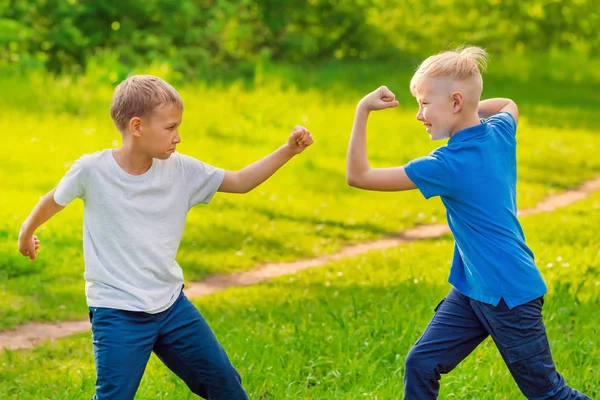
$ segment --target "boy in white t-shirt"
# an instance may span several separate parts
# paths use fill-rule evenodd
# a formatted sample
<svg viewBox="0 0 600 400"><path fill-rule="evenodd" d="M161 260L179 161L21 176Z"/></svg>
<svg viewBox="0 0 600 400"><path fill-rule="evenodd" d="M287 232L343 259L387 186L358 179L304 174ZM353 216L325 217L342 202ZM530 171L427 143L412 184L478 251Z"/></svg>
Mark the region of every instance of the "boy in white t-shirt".
<svg viewBox="0 0 600 400"><path fill-rule="evenodd" d="M57 186L42 198L22 225L19 237L19 251L34 262L40 243L34 234L37 228L77 197L84 200L84 228L83 239L87 301L90 311L97 376L95 399L133 399L152 351L198 395L210 399L247 399L240 377L204 319L182 292L183 278L182 271L175 259L182 236L188 209L199 203L208 203L216 192L245 193L258 186L295 155L300 153L313 142L311 134L302 126L295 127L286 144L268 156L236 172L220 169L174 151L181 140L178 129L182 121L183 103L177 91L160 78L144 75L129 77L116 88L111 105L111 115L123 138L123 146L84 156L77 160Z"/></svg>

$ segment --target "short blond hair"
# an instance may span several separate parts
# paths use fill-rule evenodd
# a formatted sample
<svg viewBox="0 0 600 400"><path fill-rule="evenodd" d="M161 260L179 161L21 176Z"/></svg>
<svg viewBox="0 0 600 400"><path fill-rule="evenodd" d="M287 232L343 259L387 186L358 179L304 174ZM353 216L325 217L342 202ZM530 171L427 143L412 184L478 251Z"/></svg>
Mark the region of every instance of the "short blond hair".
<svg viewBox="0 0 600 400"><path fill-rule="evenodd" d="M155 76L147 75L134 75L121 82L116 88L111 102L110 113L116 127L122 132L126 130L132 117L148 117L156 107L167 104L173 105L182 110L183 108L183 102L178 92L164 80Z"/></svg>
<svg viewBox="0 0 600 400"><path fill-rule="evenodd" d="M436 55L429 57L420 64L410 82L410 89L413 96L418 91L424 79L428 77L436 77L445 76L450 77L458 81L462 81L477 77L481 79L481 71L485 71L487 65L488 53L482 48L475 46L461 46L454 50L445 51Z"/></svg>

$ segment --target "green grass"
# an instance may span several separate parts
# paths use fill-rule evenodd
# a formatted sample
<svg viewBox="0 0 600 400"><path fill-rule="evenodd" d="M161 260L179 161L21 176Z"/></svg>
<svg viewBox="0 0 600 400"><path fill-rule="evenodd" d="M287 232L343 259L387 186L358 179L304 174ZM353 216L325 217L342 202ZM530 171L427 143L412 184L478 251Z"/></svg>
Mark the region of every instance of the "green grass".
<svg viewBox="0 0 600 400"><path fill-rule="evenodd" d="M452 249L452 239L447 238L404 245L383 251L377 251L248 288L231 289L194 302L213 328L241 374L251 399L384 399L401 398L403 383L403 361L410 347L423 331L432 315L432 310L450 288L446 282ZM583 391L592 398L600 397L600 334L600 255L595 232L590 227L600 223L600 193L586 200L550 214L535 215L523 219L523 227L540 269L549 287L543 314L557 368L571 386ZM94 379L90 334L83 334L25 351L5 351L0 357L0 381L9 383L0 387L0 398L38 399L73 399L92 395ZM493 343L489 339L452 372L442 378L441 399L513 400L521 397ZM186 387L153 357L140 388L138 399L165 398L192 399Z"/></svg>
<svg viewBox="0 0 600 400"><path fill-rule="evenodd" d="M374 114L370 123L369 151L373 166L400 166L444 143L431 141L414 117L416 108L407 91L410 66L330 65L319 71L290 68L270 72L255 82L224 85L188 84L180 90L186 105L180 151L227 169L238 169L269 153L285 141L294 124L306 124L314 134L315 144L256 190L244 196L218 194L209 206L192 209L178 258L188 280L200 280L208 274L247 270L262 262L291 260L338 251L343 245L388 236L417 224L443 222L446 215L439 200L425 201L419 193L369 193L350 188L345 184L345 153L355 107L363 88L389 82L402 100L400 109ZM19 226L42 195L54 187L73 161L83 154L118 145L120 138L107 114L112 88L89 77L52 79L34 74L27 78L0 78L3 89L0 100L3 115L0 124L5 140L0 150L0 295L0 330L31 320L82 319L86 314L81 243L82 202L76 201L37 232L43 244L37 260L33 265L15 251ZM532 206L544 196L562 191L600 173L600 128L594 107L598 84L566 83L556 82L556 88L540 80L509 80L497 70L487 78L485 96L510 95L523 104L519 132L518 165L519 170L518 203L520 207ZM142 71L161 74L166 71Z"/></svg>

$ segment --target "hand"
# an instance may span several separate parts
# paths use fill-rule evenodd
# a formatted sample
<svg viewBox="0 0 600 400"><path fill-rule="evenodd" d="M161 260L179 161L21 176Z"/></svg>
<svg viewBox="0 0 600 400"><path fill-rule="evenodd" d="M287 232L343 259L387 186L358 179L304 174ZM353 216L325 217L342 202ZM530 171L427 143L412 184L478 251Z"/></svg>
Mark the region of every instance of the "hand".
<svg viewBox="0 0 600 400"><path fill-rule="evenodd" d="M399 102L395 100L395 96L386 86L382 86L365 96L359 103L359 107L365 108L367 111L380 110L388 108L392 108L398 106Z"/></svg>
<svg viewBox="0 0 600 400"><path fill-rule="evenodd" d="M313 138L308 129L300 125L296 125L287 141L286 145L294 154L298 154L302 152L306 147L310 146L313 142Z"/></svg>
<svg viewBox="0 0 600 400"><path fill-rule="evenodd" d="M33 235L24 235L20 234L19 236L18 245L19 251L24 257L29 257L30 261L35 261L37 252L40 247L40 241L37 236Z"/></svg>

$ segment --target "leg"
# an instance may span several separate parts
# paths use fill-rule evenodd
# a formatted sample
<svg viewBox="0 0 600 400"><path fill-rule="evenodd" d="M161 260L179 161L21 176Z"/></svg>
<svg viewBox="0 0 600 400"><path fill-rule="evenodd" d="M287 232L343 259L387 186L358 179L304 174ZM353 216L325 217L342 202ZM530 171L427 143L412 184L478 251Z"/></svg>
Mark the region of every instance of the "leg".
<svg viewBox="0 0 600 400"><path fill-rule="evenodd" d="M134 398L136 392L152 350L158 331L158 326L149 314L104 308L92 308L90 312L90 318L92 325L93 346L97 373L96 388L96 394L92 400L129 400Z"/></svg>
<svg viewBox="0 0 600 400"><path fill-rule="evenodd" d="M162 315L160 336L154 348L155 353L166 365L186 383L192 392L202 397L214 400L220 399L227 400L248 400L247 395L241 384L241 378L229 360L227 355L204 319L191 302L182 294L175 304Z"/></svg>
<svg viewBox="0 0 600 400"><path fill-rule="evenodd" d="M485 329L469 305L469 299L453 288L437 308L433 317L422 336L410 351L405 362L405 399L417 400L422 399L436 399L439 391L439 382L441 375L450 372L480 344L488 335Z"/></svg>
<svg viewBox="0 0 600 400"><path fill-rule="evenodd" d="M529 400L590 400L590 398L567 386L562 376L556 371L542 318L543 297L525 304L509 310L503 299L496 308L491 305L471 300L474 311L479 315L482 322L494 340L513 377L521 391Z"/></svg>

